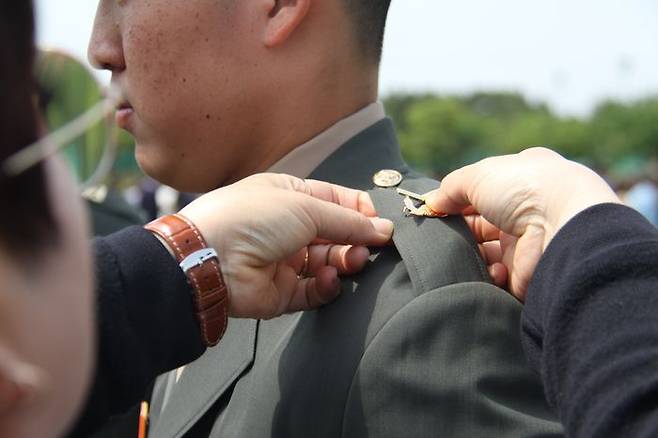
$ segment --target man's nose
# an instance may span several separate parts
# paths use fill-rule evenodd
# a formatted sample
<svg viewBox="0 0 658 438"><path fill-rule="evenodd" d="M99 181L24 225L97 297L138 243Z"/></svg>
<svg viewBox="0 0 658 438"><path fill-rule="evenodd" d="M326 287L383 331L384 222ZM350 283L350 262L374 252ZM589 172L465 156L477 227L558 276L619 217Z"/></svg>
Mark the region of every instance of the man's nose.
<svg viewBox="0 0 658 438"><path fill-rule="evenodd" d="M101 0L97 10L93 30L88 49L88 58L90 63L96 68L117 72L125 69L125 61L123 53L121 31L120 24L113 9L113 5L114 1L109 1Z"/></svg>

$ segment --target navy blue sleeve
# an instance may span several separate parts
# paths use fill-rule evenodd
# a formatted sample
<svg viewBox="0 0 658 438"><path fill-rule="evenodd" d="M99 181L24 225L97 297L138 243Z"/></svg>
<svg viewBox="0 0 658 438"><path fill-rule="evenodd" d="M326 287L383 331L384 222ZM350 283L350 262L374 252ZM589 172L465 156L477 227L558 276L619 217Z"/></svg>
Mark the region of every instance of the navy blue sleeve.
<svg viewBox="0 0 658 438"><path fill-rule="evenodd" d="M96 265L96 275L98 346L96 376L86 408L73 436L87 436L88 432L103 424L110 416L124 412L144 398L146 390L158 375L193 361L205 351L199 327L195 317L190 287L181 269L163 245L149 232L140 227L130 227L125 230L94 241L93 246Z"/></svg>
<svg viewBox="0 0 658 438"><path fill-rule="evenodd" d="M614 204L602 204L580 213L560 230L541 259L529 288L522 319L522 338L526 354L532 366L540 371L549 403L557 411L569 437L658 437L658 230L633 209Z"/></svg>

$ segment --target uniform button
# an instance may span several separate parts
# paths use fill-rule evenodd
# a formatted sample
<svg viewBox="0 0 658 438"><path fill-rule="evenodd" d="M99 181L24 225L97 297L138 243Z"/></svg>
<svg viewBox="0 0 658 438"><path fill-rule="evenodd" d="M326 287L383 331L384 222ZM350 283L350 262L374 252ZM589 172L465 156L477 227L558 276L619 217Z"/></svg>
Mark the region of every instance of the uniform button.
<svg viewBox="0 0 658 438"><path fill-rule="evenodd" d="M376 186L384 188L394 187L398 185L402 182L403 178L400 172L394 170L388 169L384 169L376 173L373 177L373 181Z"/></svg>

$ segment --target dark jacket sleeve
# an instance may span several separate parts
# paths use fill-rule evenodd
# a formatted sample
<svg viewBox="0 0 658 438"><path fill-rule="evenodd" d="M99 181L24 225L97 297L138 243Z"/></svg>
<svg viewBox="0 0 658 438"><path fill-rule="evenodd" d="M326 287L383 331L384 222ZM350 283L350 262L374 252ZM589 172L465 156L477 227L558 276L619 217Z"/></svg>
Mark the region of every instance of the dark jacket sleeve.
<svg viewBox="0 0 658 438"><path fill-rule="evenodd" d="M96 374L85 410L72 436L87 436L89 432L103 425L110 416L122 413L143 399L147 388L158 375L192 361L199 357L205 349L195 317L189 286L184 275L173 258L158 240L149 232L139 227L132 227L107 237L96 239L93 244L96 267L96 276L98 345Z"/></svg>
<svg viewBox="0 0 658 438"><path fill-rule="evenodd" d="M574 217L554 238L540 262L531 283L522 317L522 337L525 350L531 364L540 371L549 403L556 409L568 435L575 437L658 437L658 231L637 212L621 205L603 204L591 208Z"/></svg>

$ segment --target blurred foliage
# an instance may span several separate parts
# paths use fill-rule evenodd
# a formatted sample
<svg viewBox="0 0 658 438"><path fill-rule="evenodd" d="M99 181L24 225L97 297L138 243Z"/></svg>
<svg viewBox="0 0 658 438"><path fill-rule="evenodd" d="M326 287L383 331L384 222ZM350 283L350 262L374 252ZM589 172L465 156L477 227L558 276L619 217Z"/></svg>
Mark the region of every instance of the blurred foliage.
<svg viewBox="0 0 658 438"><path fill-rule="evenodd" d="M37 60L36 75L40 90L40 103L50 132L74 119L103 98L102 88L89 70L75 58L57 51L41 51ZM133 180L142 174L134 159L133 141L127 133L117 131L113 116L93 126L64 149L62 153L73 169L81 182L87 180L97 167L105 146L112 141L118 142L118 154L110 177L115 185L120 180Z"/></svg>
<svg viewBox="0 0 658 438"><path fill-rule="evenodd" d="M553 148L569 158L577 160L598 169L619 169L623 173L639 171L642 164L658 158L658 96L633 103L603 102L588 118L561 117L551 112L546 105L528 102L520 93L478 93L466 96L440 96L428 94L394 94L384 100L387 112L396 124L404 156L413 167L441 177L454 169L487 156L514 153L531 146L545 146Z"/></svg>

